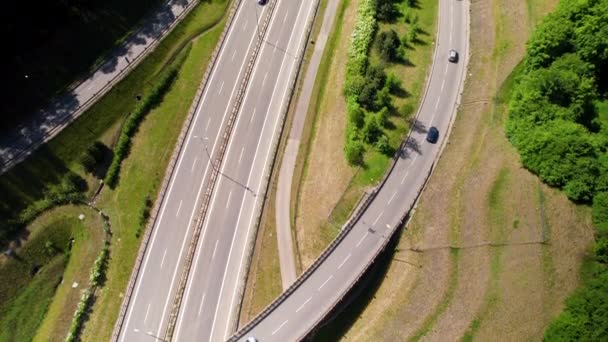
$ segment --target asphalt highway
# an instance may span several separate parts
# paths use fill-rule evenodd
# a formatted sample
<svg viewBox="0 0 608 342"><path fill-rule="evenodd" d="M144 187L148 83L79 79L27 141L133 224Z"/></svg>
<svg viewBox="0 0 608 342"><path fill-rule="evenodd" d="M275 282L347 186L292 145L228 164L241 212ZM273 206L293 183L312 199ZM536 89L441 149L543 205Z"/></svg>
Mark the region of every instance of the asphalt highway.
<svg viewBox="0 0 608 342"><path fill-rule="evenodd" d="M264 42L255 64L220 171L219 179L214 189L209 210L203 224L203 230L178 317L174 337L174 341L223 341L233 333L233 322L241 300L239 289L243 284L246 267L248 244L254 236L260 206L264 199L263 193L267 183L267 175L273 158L274 143L278 138L281 120L289 95L289 84L297 72L299 52L305 47L308 22L313 18L315 1L279 0L274 10Z"/></svg>
<svg viewBox="0 0 608 342"><path fill-rule="evenodd" d="M299 287L256 325L244 333L242 340L249 336L254 336L260 341L295 341L303 338L348 291L383 247L404 214L412 208L438 154L455 112L461 86L465 76L468 53L468 1L440 0L439 11L439 29L438 40L426 96L422 102L418 118L418 122L388 179L373 201L365 211L352 229L335 249ZM435 145L425 140L427 129L432 126L438 127L440 133L439 140ZM458 63L448 63L448 52L451 48L457 50L461 56Z"/></svg>
<svg viewBox="0 0 608 342"><path fill-rule="evenodd" d="M181 150L159 213L155 223L149 245L146 251L120 331L119 341L149 341L154 337L164 336L178 281L180 277L193 228L212 169L209 157L215 155L239 86L252 51L257 34L256 21L263 19L267 8L259 6L253 1L242 1L224 42L212 71Z"/></svg>

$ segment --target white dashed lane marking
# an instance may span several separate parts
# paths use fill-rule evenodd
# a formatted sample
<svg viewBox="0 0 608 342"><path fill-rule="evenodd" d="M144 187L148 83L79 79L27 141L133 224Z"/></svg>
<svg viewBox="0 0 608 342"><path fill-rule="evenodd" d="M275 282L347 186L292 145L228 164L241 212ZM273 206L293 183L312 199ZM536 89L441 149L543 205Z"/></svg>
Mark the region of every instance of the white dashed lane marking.
<svg viewBox="0 0 608 342"><path fill-rule="evenodd" d="M369 232L366 232L362 238L360 239L356 245L356 247L359 247L360 245L366 237L367 236Z"/></svg>
<svg viewBox="0 0 608 342"><path fill-rule="evenodd" d="M346 262L349 259L351 255L350 252L347 256L338 267L339 270Z"/></svg>
<svg viewBox="0 0 608 342"><path fill-rule="evenodd" d="M288 321L289 320L285 320L277 329L272 332L272 335L275 335Z"/></svg>
<svg viewBox="0 0 608 342"><path fill-rule="evenodd" d="M317 289L320 290L330 281L333 276L334 275L330 275L326 281L322 283L320 287Z"/></svg>
<svg viewBox="0 0 608 342"><path fill-rule="evenodd" d="M297 314L312 298L313 297L309 297L306 301L301 304L296 311Z"/></svg>

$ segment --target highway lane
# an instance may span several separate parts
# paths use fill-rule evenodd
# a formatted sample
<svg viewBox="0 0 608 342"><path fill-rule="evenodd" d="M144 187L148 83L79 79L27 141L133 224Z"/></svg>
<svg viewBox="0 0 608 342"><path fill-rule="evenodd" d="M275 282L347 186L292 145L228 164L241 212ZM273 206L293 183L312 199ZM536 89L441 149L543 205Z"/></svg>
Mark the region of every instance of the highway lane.
<svg viewBox="0 0 608 342"><path fill-rule="evenodd" d="M235 308L240 302L239 286L246 270L244 266L248 241L253 236L266 182L265 176L273 157L273 143L278 136L281 119L288 95L289 83L297 71L297 54L305 44L307 24L314 13L314 1L280 0L274 11L264 45L259 55L220 171L221 175L214 191L211 204L203 228L202 241L197 248L194 267L191 271L178 319L174 336L176 341L223 341L232 333L230 322L236 312Z"/></svg>
<svg viewBox="0 0 608 342"><path fill-rule="evenodd" d="M402 217L414 204L418 193L424 184L448 130L451 119L455 113L461 85L465 75L468 50L468 1L440 0L439 13L439 35L427 94L421 106L418 118L418 129L413 131L407 144L385 184L354 226L332 253L319 266L293 293L256 325L244 333L242 339L253 335L261 341L293 341L303 338L348 291L382 248ZM435 126L440 130L440 139L437 144L428 143L425 139L427 128ZM456 64L448 63L447 57L450 47L460 51L460 61Z"/></svg>
<svg viewBox="0 0 608 342"><path fill-rule="evenodd" d="M260 8L252 1L242 1L237 11L212 71L183 146L153 229L153 233L137 278L132 296L120 332L119 341L149 340L151 335L160 336L164 334L172 302L194 224L211 171L208 154L215 154L237 91L256 39L256 20L262 20L266 8ZM206 136L210 140L205 148L195 136Z"/></svg>

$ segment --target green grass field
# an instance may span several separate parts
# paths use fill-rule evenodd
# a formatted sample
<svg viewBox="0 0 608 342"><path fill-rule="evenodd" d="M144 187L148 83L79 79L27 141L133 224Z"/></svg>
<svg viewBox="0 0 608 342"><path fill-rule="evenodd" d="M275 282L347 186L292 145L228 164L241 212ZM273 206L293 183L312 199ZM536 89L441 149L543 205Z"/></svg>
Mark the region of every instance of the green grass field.
<svg viewBox="0 0 608 342"><path fill-rule="evenodd" d="M27 231L29 235L21 247L16 250L16 257L10 258L3 257L0 263L0 278L12 280L0 283L0 341L23 341L32 340L43 320L55 315L47 313L47 309L55 307L65 312L64 317L71 318L82 287L88 286L88 272L81 273L80 271L90 269L99 250L103 237L101 220L96 212L88 207L78 206L66 206L54 210L42 216L31 224ZM45 329L44 340L63 340L67 331L67 325L60 330L56 324ZM77 290L70 288L74 281L80 282L80 286ZM82 222L77 218L81 213L86 216Z"/></svg>
<svg viewBox="0 0 608 342"><path fill-rule="evenodd" d="M100 140L109 146L113 145L123 121L128 113L134 109L136 102L136 96L145 93L151 88L159 74L193 38L217 24L226 8L228 0L215 0L199 5L149 56L122 81L115 86L111 91L54 139L40 148L29 158L0 177L0 231L0 236L9 235L19 228L5 223L18 217L19 213L34 202L44 197L45 189L54 184L58 184L66 173L74 172L83 177L89 185L89 195L96 188L97 180L84 172L77 160L83 151L95 141Z"/></svg>
<svg viewBox="0 0 608 342"><path fill-rule="evenodd" d="M113 145L126 115L135 107L135 97L148 91L160 73L172 64L180 53L186 56L175 80L159 105L152 110L143 121L133 139L129 156L123 162L118 186L114 190L104 189L98 199L98 206L110 214L113 231L110 258L105 282L96 297L92 311L83 331L83 340L108 340L122 300L120 295L126 287L140 242L135 233L140 229L140 213L147 196L155 198L184 119L224 26L226 10L230 2L226 0L214 0L200 3L140 65L85 114L24 162L0 177L0 228L5 233L12 228L12 237L23 230L4 225L11 220L17 218L25 208L44 197L46 189L60 182L67 173L76 173L88 182L87 196L91 196L98 182L92 175L86 174L78 161L79 155L93 142L99 140L109 146ZM41 290L33 291L48 300L41 315L30 315L31 327L42 324L36 340L63 340L75 309L76 300L49 275L43 283L49 288L45 293ZM51 274L67 277L78 273L64 262L62 267L53 267ZM25 311L9 311L12 323ZM24 286L41 286L24 277ZM29 329L27 340L36 334L36 329ZM35 297L27 296L21 301L31 301ZM19 272L13 269L8 272L12 278L12 271L19 277ZM84 274L88 278L90 266ZM2 290L2 296L11 292ZM52 209L48 215L55 215Z"/></svg>

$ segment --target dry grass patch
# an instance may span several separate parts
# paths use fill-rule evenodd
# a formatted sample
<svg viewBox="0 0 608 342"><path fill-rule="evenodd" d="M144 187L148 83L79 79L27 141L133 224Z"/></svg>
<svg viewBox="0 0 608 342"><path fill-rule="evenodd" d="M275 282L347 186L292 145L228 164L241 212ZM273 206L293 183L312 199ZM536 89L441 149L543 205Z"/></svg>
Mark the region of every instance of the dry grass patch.
<svg viewBox="0 0 608 342"><path fill-rule="evenodd" d="M358 0L348 0L348 4L345 10L344 20L336 23L341 26L341 31L330 66L324 93L321 97L313 129L311 143L307 154L312 157L307 159L300 188L296 213L296 235L299 257L304 269L308 267L325 247L324 241L333 234L326 232L320 232L318 228L325 222L332 209L348 186L349 181L354 174L354 170L348 166L343 156L343 148L345 139L344 128L346 124L345 105L342 92L350 35L353 29L358 5ZM320 240L319 234L325 234L324 239Z"/></svg>
<svg viewBox="0 0 608 342"><path fill-rule="evenodd" d="M578 284L578 272L585 249L592 240L592 229L588 209L574 205L562 194L541 184L537 178L521 167L518 156L504 136L503 125L505 113L503 103L494 104L493 98L508 74L521 59L531 27L555 5L556 1L542 2L531 0L526 3L510 0L495 0L490 2L475 2L471 4L471 59L461 107L447 147L406 232L402 236L394 259L418 260L422 268L393 261L382 284L358 320L353 323L345 339L362 341L419 339L440 340L495 340L498 336L505 340L540 339L551 318L559 312L564 299ZM423 250L419 256L408 250L412 247ZM460 248L458 253L451 252L449 246Z"/></svg>

